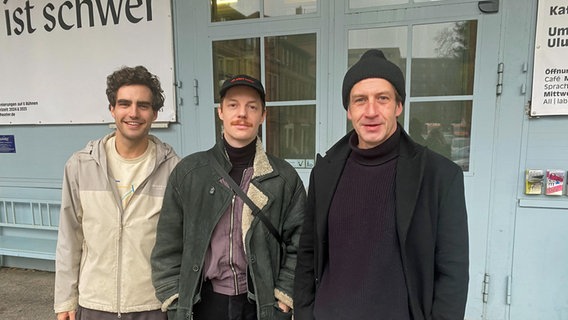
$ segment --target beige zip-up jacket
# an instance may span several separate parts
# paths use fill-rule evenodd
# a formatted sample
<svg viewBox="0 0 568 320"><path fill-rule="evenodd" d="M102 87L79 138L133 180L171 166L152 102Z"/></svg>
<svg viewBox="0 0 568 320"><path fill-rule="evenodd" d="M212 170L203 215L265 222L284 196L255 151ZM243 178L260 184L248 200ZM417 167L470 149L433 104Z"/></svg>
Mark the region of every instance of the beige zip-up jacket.
<svg viewBox="0 0 568 320"><path fill-rule="evenodd" d="M56 277L55 282L54 309L56 313L75 310L79 304L83 307L108 312L125 313L146 311L160 309L161 303L157 300L151 278L150 255L155 242L155 234L166 184L170 173L179 160L173 149L152 135L150 139L156 143L156 163L151 174L136 190L128 206L124 209L115 183L109 175L104 144L115 133L111 133L100 140L90 141L84 149L72 155L65 167L62 191L62 199L56 255Z"/></svg>

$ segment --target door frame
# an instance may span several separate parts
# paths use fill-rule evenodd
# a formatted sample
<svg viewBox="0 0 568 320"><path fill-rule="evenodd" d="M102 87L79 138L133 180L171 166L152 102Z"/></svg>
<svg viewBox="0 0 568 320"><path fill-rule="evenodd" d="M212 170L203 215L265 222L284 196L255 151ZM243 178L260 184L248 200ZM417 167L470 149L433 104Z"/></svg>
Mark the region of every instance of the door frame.
<svg viewBox="0 0 568 320"><path fill-rule="evenodd" d="M258 21L241 21L212 24L209 20L208 2L192 1L195 12L201 12L191 24L198 31L195 39L194 58L195 78L199 83L199 105L185 110L180 119L191 119L192 123L198 123L199 129L192 130L199 142L193 146L202 151L214 145L214 101L212 84L213 80L212 41L294 33L317 32L317 38L316 152L324 154L346 131L346 116L341 101L341 85L347 66L347 38L349 30L353 29L470 20L478 20L476 63L473 98L470 171L465 173L466 195L470 227L470 281L466 319L483 319L487 308L482 295L484 279L491 262L488 253L488 233L494 200L491 194L493 168L494 140L496 121L496 72L499 61L499 34L501 14L482 14L477 7L478 0L448 4L443 1L405 8L401 6L389 6L386 10L349 11L345 0L319 1L318 15L294 18L294 23L290 24L290 16ZM298 169L299 173L307 188L310 169Z"/></svg>

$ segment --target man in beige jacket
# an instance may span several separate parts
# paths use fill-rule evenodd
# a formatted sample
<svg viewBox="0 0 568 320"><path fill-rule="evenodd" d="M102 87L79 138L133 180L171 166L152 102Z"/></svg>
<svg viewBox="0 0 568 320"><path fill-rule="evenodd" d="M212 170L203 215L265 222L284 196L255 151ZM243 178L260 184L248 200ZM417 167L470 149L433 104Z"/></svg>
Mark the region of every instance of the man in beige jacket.
<svg viewBox="0 0 568 320"><path fill-rule="evenodd" d="M161 209L163 196L169 174L179 160L173 149L149 133L151 126L164 102L164 97L159 80L143 66L133 68L125 67L108 76L106 90L111 114L115 120L117 130L100 139L89 142L84 149L72 155L65 167L56 260L55 300L54 307L58 320L122 319L143 320L166 320L166 314L160 311L161 303L157 300L151 280L150 256L155 240L156 227Z"/></svg>

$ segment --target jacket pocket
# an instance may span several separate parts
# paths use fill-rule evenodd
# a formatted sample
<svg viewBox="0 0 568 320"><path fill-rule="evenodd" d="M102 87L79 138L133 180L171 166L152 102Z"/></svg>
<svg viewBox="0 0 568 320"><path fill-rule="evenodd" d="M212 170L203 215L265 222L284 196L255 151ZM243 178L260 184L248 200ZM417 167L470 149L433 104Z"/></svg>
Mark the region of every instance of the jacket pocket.
<svg viewBox="0 0 568 320"><path fill-rule="evenodd" d="M274 319L277 320L291 320L292 318L292 311L287 312L283 312L281 309L276 306L274 306Z"/></svg>

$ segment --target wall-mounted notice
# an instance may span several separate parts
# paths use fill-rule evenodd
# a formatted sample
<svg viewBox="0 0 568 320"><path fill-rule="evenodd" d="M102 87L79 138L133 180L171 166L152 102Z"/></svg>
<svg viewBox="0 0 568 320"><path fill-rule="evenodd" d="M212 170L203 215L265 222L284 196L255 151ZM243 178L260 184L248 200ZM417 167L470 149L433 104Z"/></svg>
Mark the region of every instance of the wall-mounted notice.
<svg viewBox="0 0 568 320"><path fill-rule="evenodd" d="M123 66L143 65L160 78L166 99L164 107L159 113L157 121L166 122L176 121L171 1L159 0L86 0L78 1L56 0L1 0L0 5L0 125L23 124L70 124L114 122L108 110L108 103L105 92L107 75Z"/></svg>
<svg viewBox="0 0 568 320"><path fill-rule="evenodd" d="M534 56L534 65L531 114L532 116L555 115L568 115L568 58L568 14L568 0L539 0Z"/></svg>
<svg viewBox="0 0 568 320"><path fill-rule="evenodd" d="M16 153L15 142L15 140L14 135L0 135L0 153Z"/></svg>

